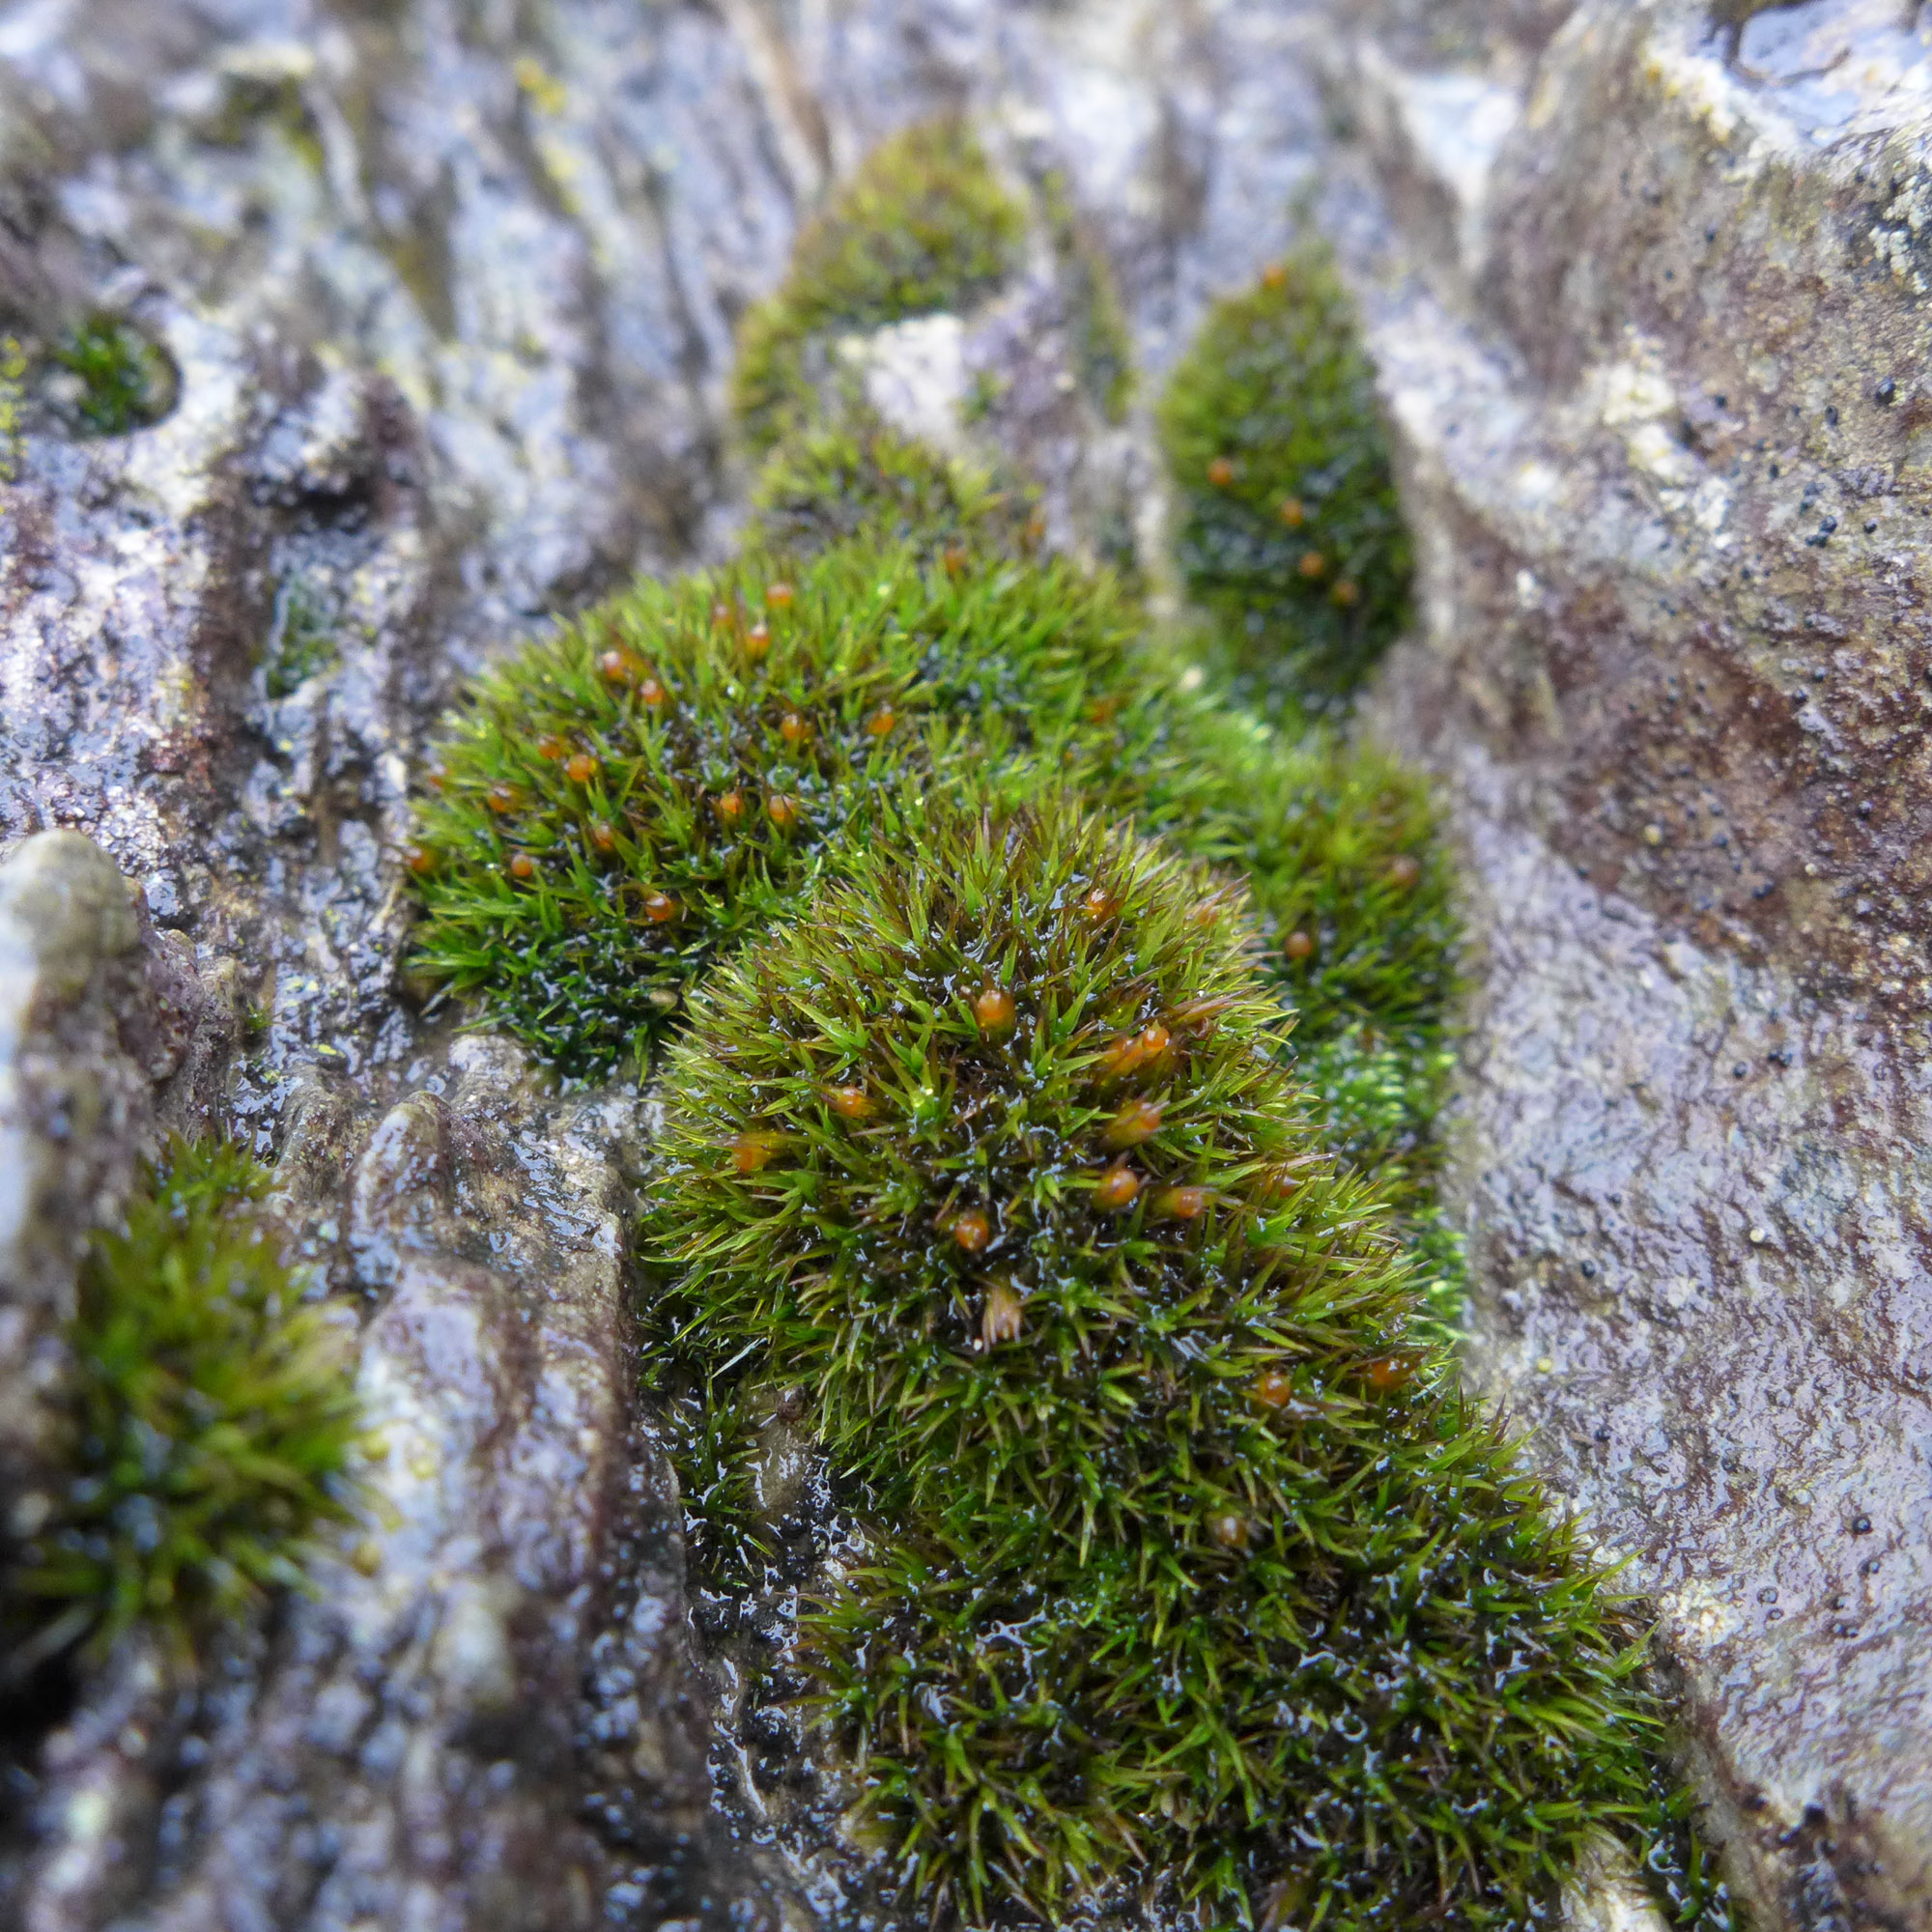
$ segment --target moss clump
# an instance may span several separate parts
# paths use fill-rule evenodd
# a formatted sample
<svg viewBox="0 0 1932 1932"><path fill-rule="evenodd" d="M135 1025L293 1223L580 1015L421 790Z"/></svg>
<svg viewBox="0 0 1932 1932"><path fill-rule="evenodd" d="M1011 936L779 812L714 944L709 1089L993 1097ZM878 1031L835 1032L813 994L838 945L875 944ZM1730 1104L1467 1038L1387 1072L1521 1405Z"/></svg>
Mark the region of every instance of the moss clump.
<svg viewBox="0 0 1932 1932"><path fill-rule="evenodd" d="M325 599L305 581L295 578L282 586L276 598L273 626L263 659L266 695L276 700L289 696L308 679L334 664L339 656L333 613Z"/></svg>
<svg viewBox="0 0 1932 1932"><path fill-rule="evenodd" d="M833 551L785 581L759 558L669 585L642 584L483 679L450 738L409 861L429 914L415 964L433 981L469 996L568 1073L595 1074L640 1050L721 952L796 912L817 880L849 865L877 829L896 824L904 787L993 766L1018 785L1037 763L1081 774L1116 742L1130 616L1106 582L1084 582L1063 564L1012 567L979 554L922 565L914 553L858 543Z"/></svg>
<svg viewBox="0 0 1932 1932"><path fill-rule="evenodd" d="M69 1337L74 1359L74 1478L8 1577L7 1623L25 1630L21 1653L44 1659L89 1636L99 1647L141 1619L186 1640L212 1618L233 1612L270 1587L298 1582L306 1545L326 1525L352 1520L355 1501L346 1476L359 1429L355 1397L337 1332L302 1301L271 1229L257 1208L268 1173L232 1144L174 1141L148 1173L121 1230L97 1236L80 1275L78 1311Z"/></svg>
<svg viewBox="0 0 1932 1932"><path fill-rule="evenodd" d="M1310 251L1270 270L1252 291L1219 303L1171 380L1158 412L1161 437L1179 498L1179 561L1192 594L1216 621L1221 651L1244 687L1273 706L1319 711L1351 691L1407 618L1411 564L1370 366L1359 345L1351 307L1327 261Z"/></svg>
<svg viewBox="0 0 1932 1932"><path fill-rule="evenodd" d="M51 351L51 360L78 381L78 392L70 408L76 420L86 431L104 436L123 436L159 421L172 409L179 383L173 364L163 350L129 323L111 316L96 316L73 327Z"/></svg>
<svg viewBox="0 0 1932 1932"><path fill-rule="evenodd" d="M825 348L834 334L874 328L918 315L968 308L991 293L1013 268L1024 228L1023 210L993 173L980 145L962 119L951 117L914 126L873 151L858 174L798 239L787 279L775 295L747 311L740 327L732 395L734 413L752 448L765 452L810 415L815 385L825 375Z"/></svg>
<svg viewBox="0 0 1932 1932"><path fill-rule="evenodd" d="M802 1629L832 1729L853 1756L921 1909L976 1922L1010 1906L1047 1918L1118 1873L1161 1873L1215 1910L1294 1926L1526 1926L1539 1918L1586 1833L1626 1825L1646 1792L1633 1651L1595 1578L1490 1429L1445 1393L1415 1332L1416 1304L1376 1190L1328 1159L1303 1095L1278 1065L1280 1011L1249 966L1245 925L1212 878L1055 810L935 826L913 850L879 854L788 931L720 975L668 1063L668 1116L647 1229L690 1353L711 1375L714 1403L779 1381L803 1390L818 1438L867 1526L868 1559Z"/></svg>
<svg viewBox="0 0 1932 1932"><path fill-rule="evenodd" d="M909 548L923 560L949 560L956 569L972 552L1012 559L1033 555L1039 542L1031 491L996 479L966 462L945 456L854 411L841 423L800 431L778 447L759 472L753 496L754 546L806 559L852 540Z"/></svg>

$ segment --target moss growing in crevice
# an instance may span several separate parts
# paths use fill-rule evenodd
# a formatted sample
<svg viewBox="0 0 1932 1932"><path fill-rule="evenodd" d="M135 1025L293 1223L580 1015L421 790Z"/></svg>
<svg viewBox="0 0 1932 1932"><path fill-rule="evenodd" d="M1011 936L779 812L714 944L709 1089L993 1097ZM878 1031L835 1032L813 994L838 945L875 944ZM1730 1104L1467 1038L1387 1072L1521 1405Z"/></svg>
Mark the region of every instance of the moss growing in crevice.
<svg viewBox="0 0 1932 1932"><path fill-rule="evenodd" d="M180 379L168 354L128 320L104 315L92 317L71 329L52 349L49 359L71 380L72 397L62 402L63 410L85 434L122 437L160 421L173 410Z"/></svg>
<svg viewBox="0 0 1932 1932"><path fill-rule="evenodd" d="M648 1228L688 1351L718 1378L789 1381L868 1526L868 1559L803 1628L832 1733L854 1757L920 1910L975 1923L1012 1907L1048 1918L1117 1873L1160 1873L1211 1911L1287 1925L1529 1925L1592 1830L1628 1828L1647 1791L1630 1632L1490 1428L1441 1390L1384 1208L1372 1184L1337 1170L1297 1087L1278 1066L1279 1009L1249 966L1244 923L1216 881L1050 806L1013 819L940 820L718 978L667 1067L670 1107Z"/></svg>
<svg viewBox="0 0 1932 1932"><path fill-rule="evenodd" d="M1268 270L1254 289L1218 303L1169 382L1157 416L1179 500L1178 558L1190 594L1214 619L1216 653L1245 694L1271 710L1318 714L1349 696L1407 619L1411 564L1370 366L1360 346L1351 306L1327 260L1313 248Z"/></svg>
<svg viewBox="0 0 1932 1932"><path fill-rule="evenodd" d="M945 310L963 311L990 295L1015 265L1024 226L1024 211L992 172L983 151L963 119L950 117L911 127L873 152L857 175L799 238L786 280L775 295L748 310L740 326L732 392L733 412L750 446L762 454L806 421L826 370L826 350L833 336Z"/></svg>
<svg viewBox="0 0 1932 1932"><path fill-rule="evenodd" d="M1078 218L1062 174L1049 170L1040 183L1040 197L1068 311L1075 368L1086 395L1108 422L1118 425L1125 420L1135 387L1134 361L1125 315L1107 258Z"/></svg>
<svg viewBox="0 0 1932 1932"><path fill-rule="evenodd" d="M174 1141L145 1177L120 1229L97 1236L81 1272L77 1314L68 1336L73 1357L72 1480L25 1544L6 1580L5 1612L15 1669L26 1669L85 1640L98 1651L135 1622L146 1622L183 1644L272 1588L300 1582L302 1559L318 1532L355 1517L350 1466L360 1426L339 1332L306 1305L259 1205L268 1172L231 1144Z"/></svg>

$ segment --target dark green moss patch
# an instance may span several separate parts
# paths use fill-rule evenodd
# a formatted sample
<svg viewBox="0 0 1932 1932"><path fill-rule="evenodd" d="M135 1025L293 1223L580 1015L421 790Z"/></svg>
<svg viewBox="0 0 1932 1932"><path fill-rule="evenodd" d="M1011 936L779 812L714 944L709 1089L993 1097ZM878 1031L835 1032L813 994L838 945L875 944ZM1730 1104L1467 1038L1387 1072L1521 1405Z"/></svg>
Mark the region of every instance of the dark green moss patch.
<svg viewBox="0 0 1932 1932"><path fill-rule="evenodd" d="M1011 1906L1044 1917L1119 1872L1167 1873L1179 1890L1282 1926L1527 1926L1541 1917L1588 1832L1630 1827L1647 1791L1629 1633L1492 1432L1442 1390L1386 1208L1373 1186L1336 1167L1304 1094L1280 1067L1280 1010L1250 967L1244 923L1212 880L1052 808L1012 820L964 822L869 863L789 930L720 975L667 1067L670 1110L648 1226L690 1355L710 1367L717 1400L733 1380L794 1385L867 1530L871 1558L804 1628L830 1731L853 1756L921 1909L977 1923Z"/></svg>
<svg viewBox="0 0 1932 1932"><path fill-rule="evenodd" d="M139 1620L185 1640L271 1588L299 1582L305 1548L320 1530L354 1518L348 1469L359 1429L354 1383L337 1332L303 1302L271 1228L257 1208L268 1173L233 1145L170 1143L128 1209L125 1228L97 1236L80 1277L78 1313L69 1336L75 1362L72 1479L7 1578L5 1617L24 1658L42 1659L89 1638L99 1647Z"/></svg>
<svg viewBox="0 0 1932 1932"><path fill-rule="evenodd" d="M335 615L327 600L307 582L297 577L282 584L276 599L272 628L264 656L265 689L271 699L288 697L309 678L334 665L339 655L335 634Z"/></svg>
<svg viewBox="0 0 1932 1932"><path fill-rule="evenodd" d="M1159 410L1159 428L1179 497L1178 556L1188 589L1216 621L1221 653L1247 692L1269 705L1318 711L1351 691L1407 618L1411 563L1370 367L1359 344L1351 306L1326 260L1310 250L1269 270L1252 291L1219 303L1170 382Z"/></svg>
<svg viewBox="0 0 1932 1932"><path fill-rule="evenodd" d="M84 431L100 436L123 436L159 421L174 408L179 377L168 355L131 323L112 316L96 316L75 327L52 349L50 360L77 381L77 390L68 412Z"/></svg>
<svg viewBox="0 0 1932 1932"><path fill-rule="evenodd" d="M810 412L829 338L929 313L967 310L992 293L1014 266L1025 221L1021 206L995 177L979 143L962 119L949 118L917 125L882 145L798 241L787 278L777 294L748 311L739 329L733 411L750 444L761 453L802 423Z"/></svg>

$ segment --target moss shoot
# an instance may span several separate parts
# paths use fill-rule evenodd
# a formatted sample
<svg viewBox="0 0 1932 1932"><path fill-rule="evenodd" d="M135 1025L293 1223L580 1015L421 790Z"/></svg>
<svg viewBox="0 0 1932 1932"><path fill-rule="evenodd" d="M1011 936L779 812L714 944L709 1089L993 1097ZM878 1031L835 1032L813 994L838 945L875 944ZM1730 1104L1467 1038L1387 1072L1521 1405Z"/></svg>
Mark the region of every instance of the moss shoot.
<svg viewBox="0 0 1932 1932"><path fill-rule="evenodd" d="M160 421L173 407L180 380L168 355L130 323L112 316L96 316L74 327L52 348L51 361L74 380L75 393L70 412L85 432L101 436L123 436Z"/></svg>
<svg viewBox="0 0 1932 1932"><path fill-rule="evenodd" d="M128 1209L125 1228L97 1236L80 1275L78 1312L69 1337L75 1362L72 1479L8 1578L6 1622L20 1634L20 1656L44 1659L89 1638L98 1650L139 1620L185 1641L271 1588L299 1582L302 1559L318 1531L355 1517L349 1467L359 1432L356 1401L338 1334L302 1297L258 1204L268 1173L232 1144L170 1142Z"/></svg>
<svg viewBox="0 0 1932 1932"><path fill-rule="evenodd" d="M1407 618L1411 564L1372 376L1346 294L1323 256L1307 251L1267 270L1254 289L1218 304L1171 380L1157 412L1161 438L1179 497L1178 558L1190 593L1215 621L1220 653L1243 689L1269 707L1319 712L1350 693Z"/></svg>
<svg viewBox="0 0 1932 1932"><path fill-rule="evenodd" d="M734 412L749 444L761 454L809 417L833 337L929 313L966 310L992 293L1015 265L1026 217L1018 202L998 180L965 121L950 117L916 125L876 149L852 180L799 238L786 280L775 295L747 311L739 330L732 397Z"/></svg>
<svg viewBox="0 0 1932 1932"><path fill-rule="evenodd" d="M1279 1065L1280 1009L1251 968L1246 923L1217 880L1051 806L1014 817L937 824L914 849L876 860L714 982L667 1065L669 1111L648 1229L691 1350L726 1403L735 1384L792 1384L867 1525L868 1558L802 1631L831 1730L859 1768L908 1890L937 1915L978 1923L1010 1907L1046 1918L1123 1872L1167 1873L1179 1892L1279 1926L1531 1925L1590 1832L1627 1829L1647 1790L1630 1634L1492 1431L1445 1392L1416 1329L1418 1307L1381 1200L1330 1158L1305 1097Z"/></svg>

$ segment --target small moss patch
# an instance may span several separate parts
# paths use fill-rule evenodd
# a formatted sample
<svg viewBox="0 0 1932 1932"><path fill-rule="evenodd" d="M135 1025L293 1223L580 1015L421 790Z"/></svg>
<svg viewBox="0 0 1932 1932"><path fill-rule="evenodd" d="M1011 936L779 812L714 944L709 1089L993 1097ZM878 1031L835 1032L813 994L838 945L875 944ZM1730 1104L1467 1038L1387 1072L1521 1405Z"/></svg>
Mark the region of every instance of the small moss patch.
<svg viewBox="0 0 1932 1932"><path fill-rule="evenodd" d="M123 436L160 421L174 406L179 376L166 353L133 325L117 317L96 316L73 327L51 351L51 361L76 380L77 389L69 410L81 429L99 436Z"/></svg>
<svg viewBox="0 0 1932 1932"><path fill-rule="evenodd" d="M752 448L764 452L810 415L825 345L834 334L873 328L925 313L967 310L993 292L1014 266L1024 227L1024 211L994 174L965 121L946 118L912 127L875 150L853 180L800 236L786 280L776 294L748 311L740 327L732 393L734 413Z"/></svg>
<svg viewBox="0 0 1932 1932"><path fill-rule="evenodd" d="M1218 304L1171 380L1158 412L1160 432L1179 500L1178 558L1190 592L1216 622L1219 651L1247 693L1269 706L1319 712L1350 693L1407 619L1410 584L1409 548L1390 471L1387 440L1350 302L1326 259L1312 250L1269 270L1254 289Z"/></svg>
<svg viewBox="0 0 1932 1932"><path fill-rule="evenodd" d="M6 1622L21 1632L22 1651L44 1658L87 1638L99 1649L136 1621L147 1621L185 1642L270 1588L299 1582L305 1549L319 1531L355 1516L348 1470L360 1424L339 1334L303 1302L259 1203L268 1172L231 1144L173 1142L148 1173L121 1229L97 1236L80 1276L78 1312L69 1336L75 1363L72 1479L7 1578Z"/></svg>
<svg viewBox="0 0 1932 1932"><path fill-rule="evenodd" d="M975 1923L1012 1907L1047 1918L1116 1872L1167 1873L1179 1892L1280 1925L1529 1925L1590 1830L1628 1824L1647 1789L1629 1632L1492 1431L1443 1390L1382 1201L1327 1156L1319 1122L1279 1063L1280 1009L1249 967L1243 921L1215 880L1054 809L933 828L914 848L874 859L789 930L719 977L667 1065L669 1115L648 1227L689 1350L711 1369L715 1403L740 1384L791 1384L868 1527L868 1559L803 1628L830 1728L853 1756L921 1909Z"/></svg>
<svg viewBox="0 0 1932 1932"><path fill-rule="evenodd" d="M283 584L277 594L270 636L263 658L266 694L272 699L286 698L311 677L332 666L338 660L334 613L327 598L306 581L296 577Z"/></svg>

